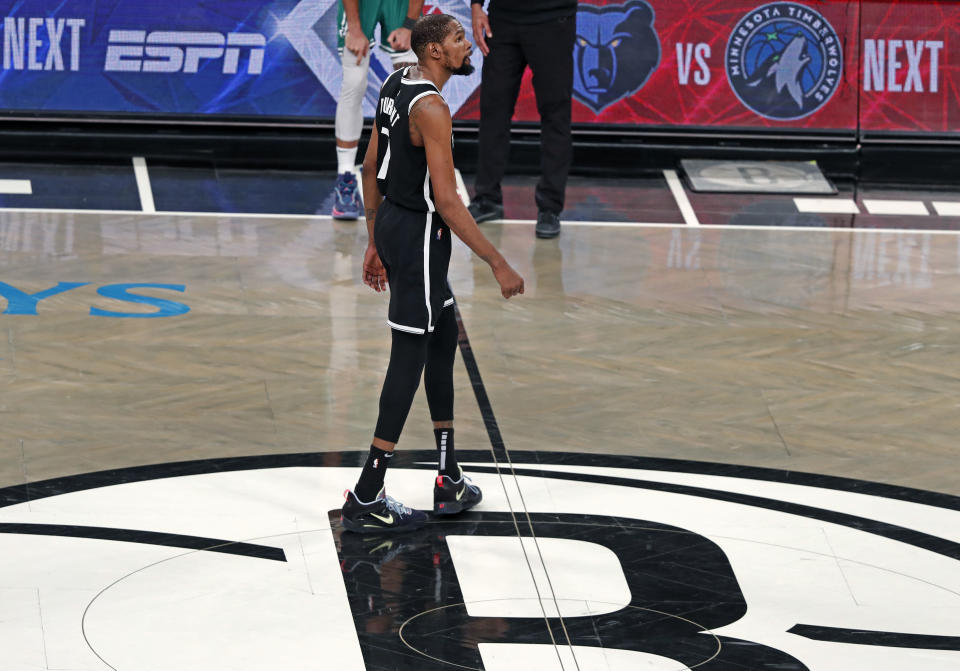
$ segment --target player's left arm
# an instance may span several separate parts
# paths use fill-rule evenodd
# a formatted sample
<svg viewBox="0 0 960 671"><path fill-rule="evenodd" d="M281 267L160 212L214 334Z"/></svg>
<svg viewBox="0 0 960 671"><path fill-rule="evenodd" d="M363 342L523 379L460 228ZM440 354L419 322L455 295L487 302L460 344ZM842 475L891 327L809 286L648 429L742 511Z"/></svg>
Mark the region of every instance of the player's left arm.
<svg viewBox="0 0 960 671"><path fill-rule="evenodd" d="M364 255L362 270L363 282L378 292L387 289L386 273L375 246L374 233L375 222L378 210L383 198L377 182L377 163L379 135L379 130L375 120L371 135L364 158L362 166L362 180L363 196L368 234L368 245Z"/></svg>
<svg viewBox="0 0 960 671"><path fill-rule="evenodd" d="M410 49L411 29L404 27L400 27L391 32L388 38L389 45L398 51L406 51ZM409 0L408 4L407 23L418 20L422 15L424 0Z"/></svg>
<svg viewBox="0 0 960 671"><path fill-rule="evenodd" d="M503 297L508 299L513 296L524 293L524 281L480 230L457 192L451 141L452 123L449 108L439 95L429 95L417 101L411 110L410 121L422 138L428 166L437 211L449 227L472 251L489 264L495 278L500 285Z"/></svg>

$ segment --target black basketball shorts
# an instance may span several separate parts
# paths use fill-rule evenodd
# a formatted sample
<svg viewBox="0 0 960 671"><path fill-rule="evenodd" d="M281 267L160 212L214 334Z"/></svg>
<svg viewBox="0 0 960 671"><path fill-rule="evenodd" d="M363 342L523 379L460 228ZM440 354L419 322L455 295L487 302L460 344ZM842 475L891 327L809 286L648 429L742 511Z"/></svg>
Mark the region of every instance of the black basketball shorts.
<svg viewBox="0 0 960 671"><path fill-rule="evenodd" d="M433 331L443 309L452 305L454 301L447 278L451 249L451 231L436 212L422 212L410 210L384 199L377 212L374 235L377 251L386 269L390 294L388 316L388 325L393 329L416 334L423 334Z"/></svg>

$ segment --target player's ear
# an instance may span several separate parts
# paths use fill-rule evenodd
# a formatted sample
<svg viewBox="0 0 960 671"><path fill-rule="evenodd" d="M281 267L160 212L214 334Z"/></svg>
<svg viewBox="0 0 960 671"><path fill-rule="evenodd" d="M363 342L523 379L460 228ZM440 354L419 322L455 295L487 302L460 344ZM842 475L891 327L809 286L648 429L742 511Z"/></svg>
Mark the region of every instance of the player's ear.
<svg viewBox="0 0 960 671"><path fill-rule="evenodd" d="M431 42L429 46L430 48L430 52L432 57L439 59L441 56L442 51L439 43Z"/></svg>

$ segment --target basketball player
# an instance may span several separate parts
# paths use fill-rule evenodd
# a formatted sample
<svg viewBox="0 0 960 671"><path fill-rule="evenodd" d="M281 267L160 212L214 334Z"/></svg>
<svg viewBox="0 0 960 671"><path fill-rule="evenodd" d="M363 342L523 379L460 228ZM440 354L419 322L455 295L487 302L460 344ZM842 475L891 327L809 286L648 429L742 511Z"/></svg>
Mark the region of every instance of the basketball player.
<svg viewBox="0 0 960 671"><path fill-rule="evenodd" d="M458 465L454 450L453 421L453 367L458 335L452 296L446 277L451 247L451 230L490 266L504 298L524 293L524 281L479 230L457 193L452 152L452 120L440 90L453 74L469 75L473 70L469 57L472 47L456 18L436 13L417 20L411 42L420 64L393 73L382 86L373 130L363 165L363 182L369 240L362 267L364 282L378 292L390 288L388 323L392 330L392 351L380 399L379 415L369 455L354 490L346 492L341 519L345 528L357 532L395 531L419 527L426 519L425 513L405 506L384 494L384 475L423 374L438 452L438 473L434 487L434 514L454 514L478 504L482 496L479 488L469 482Z"/></svg>
<svg viewBox="0 0 960 671"><path fill-rule="evenodd" d="M354 170L363 121L362 105L366 93L369 67L376 26L380 26L381 34L380 48L390 54L394 69L416 63L416 57L410 49L411 29L422 12L424 0L340 0L338 7L338 45L342 63L342 83L335 116L335 131L337 151L338 179L335 190L332 216L336 219L357 219L360 213L360 202L357 179Z"/></svg>

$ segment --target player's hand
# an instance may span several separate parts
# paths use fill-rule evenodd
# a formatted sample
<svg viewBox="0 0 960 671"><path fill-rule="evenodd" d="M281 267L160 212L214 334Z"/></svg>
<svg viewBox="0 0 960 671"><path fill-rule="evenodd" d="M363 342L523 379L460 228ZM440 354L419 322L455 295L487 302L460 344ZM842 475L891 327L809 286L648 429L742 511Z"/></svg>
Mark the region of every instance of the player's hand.
<svg viewBox="0 0 960 671"><path fill-rule="evenodd" d="M369 41L362 31L359 27L352 27L348 26L345 38L345 46L347 50L356 55L357 59L356 63L360 65L366 56L369 48Z"/></svg>
<svg viewBox="0 0 960 671"><path fill-rule="evenodd" d="M411 30L402 27L396 29L389 34L388 38L388 42L393 49L399 52L410 50L411 34Z"/></svg>
<svg viewBox="0 0 960 671"><path fill-rule="evenodd" d="M493 270L494 276L500 286L502 295L506 300L513 296L524 293L524 280L508 263L504 262L503 264Z"/></svg>
<svg viewBox="0 0 960 671"><path fill-rule="evenodd" d="M368 246L365 252L362 269L363 282L379 293L387 289L387 281L385 269L375 247L376 246Z"/></svg>
<svg viewBox="0 0 960 671"><path fill-rule="evenodd" d="M484 11L481 4L472 4L472 28L474 39L474 44L478 46L481 52L484 56L488 55L490 50L486 42L486 37L493 37L488 16Z"/></svg>

